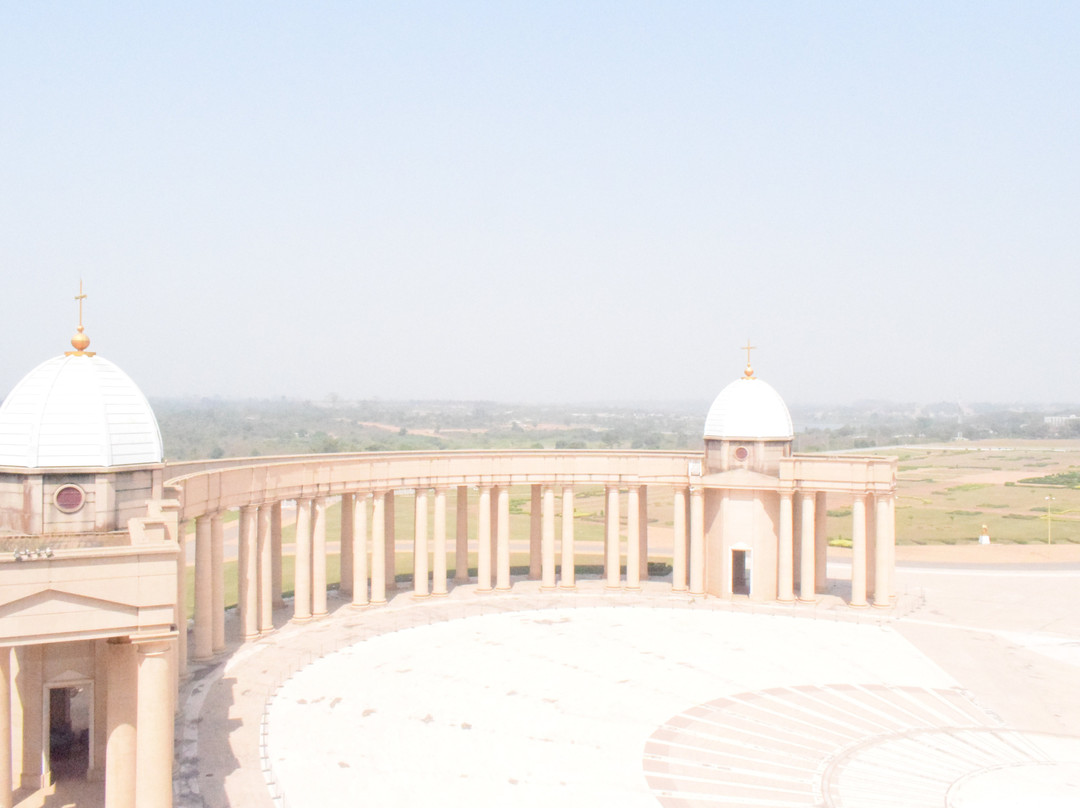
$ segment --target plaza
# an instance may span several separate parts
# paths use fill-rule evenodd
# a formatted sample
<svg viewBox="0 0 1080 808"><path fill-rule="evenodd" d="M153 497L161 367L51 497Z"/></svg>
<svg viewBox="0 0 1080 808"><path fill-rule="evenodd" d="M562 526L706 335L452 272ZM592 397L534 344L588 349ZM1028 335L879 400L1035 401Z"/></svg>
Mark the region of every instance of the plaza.
<svg viewBox="0 0 1080 808"><path fill-rule="evenodd" d="M980 771L1012 771L1020 779L1035 764L1044 784L1055 783L1051 770L1065 778L1039 805L1074 804L1080 702L1072 684L1080 658L1080 625L1070 608L1080 573L1080 553L1070 546L1039 553L994 546L993 563L970 563L943 547L948 563L913 560L897 567L898 603L889 613L852 611L837 594L825 594L814 604L757 604L673 595L662 582L612 598L599 579L582 583L577 593L542 594L534 582L515 581L512 593L493 600L464 585L442 600L418 601L405 592L377 611L353 609L341 599L319 626L290 627L193 676L180 733L187 733L186 804L229 805L319 805L332 793L388 805L411 805L427 800L570 804L595 805L616 794L621 805L999 805L992 796L973 797ZM744 714L763 700L768 707L758 714ZM830 572L846 573L841 559Z"/></svg>

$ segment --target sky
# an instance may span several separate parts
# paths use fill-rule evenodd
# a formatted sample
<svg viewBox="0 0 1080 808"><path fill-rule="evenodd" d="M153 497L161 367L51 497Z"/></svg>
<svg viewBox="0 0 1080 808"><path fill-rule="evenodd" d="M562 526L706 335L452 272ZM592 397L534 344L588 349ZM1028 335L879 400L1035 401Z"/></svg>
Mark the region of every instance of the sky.
<svg viewBox="0 0 1080 808"><path fill-rule="evenodd" d="M862 401L1080 402L1080 158L1080 4L1069 2L542 2L6 3L0 14L0 396L34 366L70 347L82 279L90 347L120 366L151 396L430 399L564 402L709 399L742 372L750 339L754 368L793 405Z"/></svg>

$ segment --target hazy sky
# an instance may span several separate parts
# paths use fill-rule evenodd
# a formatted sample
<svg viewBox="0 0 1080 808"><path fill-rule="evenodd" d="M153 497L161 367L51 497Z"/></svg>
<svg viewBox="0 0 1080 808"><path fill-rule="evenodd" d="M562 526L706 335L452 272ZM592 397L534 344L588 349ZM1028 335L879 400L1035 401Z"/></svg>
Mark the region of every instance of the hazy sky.
<svg viewBox="0 0 1080 808"><path fill-rule="evenodd" d="M87 284L86 327L96 349L131 375L150 396L182 395L582 400L709 398L741 373L749 337L757 370L792 404L871 399L1080 402L1080 4L1073 2L482 2L260 3L6 3L0 9L0 395L39 362L64 350L75 325L78 279Z"/></svg>

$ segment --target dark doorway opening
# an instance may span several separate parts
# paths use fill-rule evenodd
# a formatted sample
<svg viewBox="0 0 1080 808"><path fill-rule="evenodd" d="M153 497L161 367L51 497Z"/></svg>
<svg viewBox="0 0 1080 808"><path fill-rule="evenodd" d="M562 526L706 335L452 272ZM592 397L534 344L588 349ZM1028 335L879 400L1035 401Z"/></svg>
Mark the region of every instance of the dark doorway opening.
<svg viewBox="0 0 1080 808"><path fill-rule="evenodd" d="M749 559L751 550L732 550L732 593L738 595L750 595L750 566Z"/></svg>
<svg viewBox="0 0 1080 808"><path fill-rule="evenodd" d="M77 779L85 779L88 773L90 754L89 746L91 702L89 686L59 687L49 689L49 766L53 781Z"/></svg>

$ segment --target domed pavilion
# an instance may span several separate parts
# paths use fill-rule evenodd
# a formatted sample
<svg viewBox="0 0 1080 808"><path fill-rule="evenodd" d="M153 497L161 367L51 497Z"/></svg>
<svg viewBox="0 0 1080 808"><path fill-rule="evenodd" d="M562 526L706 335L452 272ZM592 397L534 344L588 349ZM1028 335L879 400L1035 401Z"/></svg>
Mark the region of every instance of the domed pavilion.
<svg viewBox="0 0 1080 808"><path fill-rule="evenodd" d="M96 782L105 805L167 806L171 804L173 718L178 653L183 647L178 624L178 503L164 499L164 466L160 431L148 402L134 382L115 365L91 351L80 319L71 350L34 367L10 392L0 408L0 806L12 806L13 795L45 789L59 777Z"/></svg>

